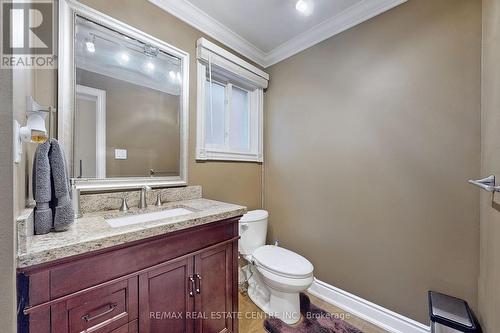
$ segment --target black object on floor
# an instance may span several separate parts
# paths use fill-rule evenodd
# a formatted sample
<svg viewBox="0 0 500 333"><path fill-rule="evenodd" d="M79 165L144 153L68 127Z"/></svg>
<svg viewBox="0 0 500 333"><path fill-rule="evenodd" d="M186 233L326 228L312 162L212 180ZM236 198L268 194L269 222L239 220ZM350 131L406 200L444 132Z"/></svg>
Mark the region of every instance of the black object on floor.
<svg viewBox="0 0 500 333"><path fill-rule="evenodd" d="M432 333L445 332L451 332L449 333L459 332L478 333L482 332L481 328L474 314L468 305L467 302L461 299L433 291L429 291L428 295L429 299L429 312L431 323Z"/></svg>

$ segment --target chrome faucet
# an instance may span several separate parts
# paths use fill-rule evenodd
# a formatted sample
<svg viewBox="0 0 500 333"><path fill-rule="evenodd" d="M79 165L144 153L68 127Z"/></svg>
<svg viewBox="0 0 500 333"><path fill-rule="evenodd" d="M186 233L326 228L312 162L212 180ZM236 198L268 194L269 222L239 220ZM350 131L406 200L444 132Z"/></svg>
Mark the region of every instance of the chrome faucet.
<svg viewBox="0 0 500 333"><path fill-rule="evenodd" d="M146 192L148 192L152 189L150 186L144 185L141 189L139 203L138 207L139 209L143 209L147 208Z"/></svg>
<svg viewBox="0 0 500 333"><path fill-rule="evenodd" d="M81 207L80 202L80 189L77 188L76 184L75 179L72 178L70 181L71 187L71 192L72 204L74 212L74 218L77 219L82 217Z"/></svg>

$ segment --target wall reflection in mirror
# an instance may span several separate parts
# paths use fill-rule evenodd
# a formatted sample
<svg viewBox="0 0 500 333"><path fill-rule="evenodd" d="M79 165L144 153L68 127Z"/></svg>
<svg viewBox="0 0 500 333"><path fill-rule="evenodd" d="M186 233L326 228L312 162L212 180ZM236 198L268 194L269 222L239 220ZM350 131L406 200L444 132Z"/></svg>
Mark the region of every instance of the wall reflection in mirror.
<svg viewBox="0 0 500 333"><path fill-rule="evenodd" d="M75 81L74 148L72 166L73 176L79 178L156 177L178 176L180 172L180 131L182 64L181 60L152 46L128 37L120 33L81 17L77 16L75 23Z"/></svg>

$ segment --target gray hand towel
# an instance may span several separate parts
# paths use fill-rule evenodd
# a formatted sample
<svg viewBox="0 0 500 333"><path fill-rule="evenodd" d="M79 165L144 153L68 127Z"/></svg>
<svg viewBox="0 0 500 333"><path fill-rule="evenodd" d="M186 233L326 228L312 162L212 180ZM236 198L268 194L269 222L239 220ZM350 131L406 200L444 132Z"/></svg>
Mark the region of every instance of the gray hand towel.
<svg viewBox="0 0 500 333"><path fill-rule="evenodd" d="M53 182L54 196L53 201L55 205L54 223L53 223L55 231L64 231L68 229L74 221L74 214L72 205L70 184L66 159L62 148L56 139L50 139L51 150L49 156L50 166Z"/></svg>
<svg viewBox="0 0 500 333"><path fill-rule="evenodd" d="M45 234L50 232L53 225L53 214L52 209L49 204L52 198L51 173L49 160L50 142L47 141L37 147L34 158L32 184L33 196L36 202L36 206L34 212L34 229L35 234Z"/></svg>

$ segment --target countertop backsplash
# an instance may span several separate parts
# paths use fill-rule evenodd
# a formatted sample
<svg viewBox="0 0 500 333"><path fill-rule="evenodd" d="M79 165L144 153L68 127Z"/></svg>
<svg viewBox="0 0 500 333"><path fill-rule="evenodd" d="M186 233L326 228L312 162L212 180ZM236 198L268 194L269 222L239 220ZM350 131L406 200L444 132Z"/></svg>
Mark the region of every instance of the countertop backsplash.
<svg viewBox="0 0 500 333"><path fill-rule="evenodd" d="M82 214L110 210L115 210L119 208L123 197L127 198L128 207L133 207L139 204L140 189L136 190L123 192L112 192L89 194L82 193L80 199L81 210ZM202 198L202 186L188 186L186 187L166 188L154 189L146 193L147 205L155 205L157 194L161 193L161 198L164 203L168 202L186 200L197 199Z"/></svg>

